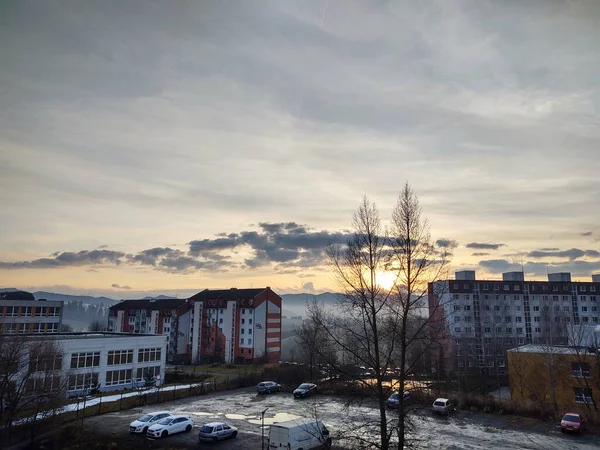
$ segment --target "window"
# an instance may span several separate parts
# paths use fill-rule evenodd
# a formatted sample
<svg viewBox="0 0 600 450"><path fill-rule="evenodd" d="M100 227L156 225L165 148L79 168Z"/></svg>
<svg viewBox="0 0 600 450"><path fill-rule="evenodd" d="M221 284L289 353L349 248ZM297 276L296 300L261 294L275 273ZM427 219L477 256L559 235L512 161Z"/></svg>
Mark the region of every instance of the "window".
<svg viewBox="0 0 600 450"><path fill-rule="evenodd" d="M460 305L454 305L454 311L460 311L461 309Z"/></svg>
<svg viewBox="0 0 600 450"><path fill-rule="evenodd" d="M533 306L533 311L536 312L540 311L540 307L538 306Z"/></svg>
<svg viewBox="0 0 600 450"><path fill-rule="evenodd" d="M484 331L486 332L484 333L491 333L491 327L485 327Z"/></svg>
<svg viewBox="0 0 600 450"><path fill-rule="evenodd" d="M541 327L535 327L534 332L537 333L541 333Z"/></svg>
<svg viewBox="0 0 600 450"><path fill-rule="evenodd" d="M582 306L581 309L582 312L587 312L588 310L589 309L585 306Z"/></svg>
<svg viewBox="0 0 600 450"><path fill-rule="evenodd" d="M568 306L564 306L563 309L564 312L568 312L570 311L570 307Z"/></svg>
<svg viewBox="0 0 600 450"><path fill-rule="evenodd" d="M512 333L512 329L511 327L507 327L506 329L506 333Z"/></svg>
<svg viewBox="0 0 600 450"><path fill-rule="evenodd" d="M594 402L591 388L574 388L574 393L575 401L576 403L593 404Z"/></svg>
<svg viewBox="0 0 600 450"><path fill-rule="evenodd" d="M486 291L489 290L489 284L485 283L482 286L482 290Z"/></svg>
<svg viewBox="0 0 600 450"><path fill-rule="evenodd" d="M510 288L511 287L507 284L504 284L503 289L504 291L508 291Z"/></svg>
<svg viewBox="0 0 600 450"><path fill-rule="evenodd" d="M508 305L507 304L504 308L505 311L510 311L511 309L512 308Z"/></svg>
<svg viewBox="0 0 600 450"><path fill-rule="evenodd" d="M488 345L492 343L492 339L490 338L485 338L485 344L489 344Z"/></svg>
<svg viewBox="0 0 600 450"><path fill-rule="evenodd" d="M245 314L245 309L242 309L241 312L243 314Z"/></svg>
<svg viewBox="0 0 600 450"><path fill-rule="evenodd" d="M521 321L522 323L522 318L521 316L517 316L516 318L515 316L515 321L520 323Z"/></svg>
<svg viewBox="0 0 600 450"><path fill-rule="evenodd" d="M581 292L585 292L587 291L587 287L584 285L585 286L581 286L580 289Z"/></svg>
<svg viewBox="0 0 600 450"><path fill-rule="evenodd" d="M82 353L73 353L71 357L71 367L72 369L92 367L98 367L100 360L100 352L84 352Z"/></svg>
<svg viewBox="0 0 600 450"><path fill-rule="evenodd" d="M43 372L60 370L62 369L63 355L59 353L44 355L39 358L34 359L29 361L30 367L31 372Z"/></svg>
<svg viewBox="0 0 600 450"><path fill-rule="evenodd" d="M540 317L538 316L534 316L534 322L540 322Z"/></svg>
<svg viewBox="0 0 600 450"><path fill-rule="evenodd" d="M484 318L484 322L487 323L491 323L491 317L487 316Z"/></svg>
<svg viewBox="0 0 600 450"><path fill-rule="evenodd" d="M464 305L464 310L466 311L471 309L471 306L469 305Z"/></svg>
<svg viewBox="0 0 600 450"><path fill-rule="evenodd" d="M580 299L581 301L586 302L587 300L587 296L583 295L585 296L581 296Z"/></svg>
<svg viewBox="0 0 600 450"><path fill-rule="evenodd" d="M465 294L464 299L466 300L470 300L470 296L469 294Z"/></svg>
<svg viewBox="0 0 600 450"><path fill-rule="evenodd" d="M471 333L471 329L470 327L466 327L465 329L465 333Z"/></svg>
<svg viewBox="0 0 600 450"><path fill-rule="evenodd" d="M241 338L241 345L244 345L244 338Z"/></svg>
<svg viewBox="0 0 600 450"><path fill-rule="evenodd" d="M107 365L111 365L128 364L133 362L133 350L112 350L108 352L108 358Z"/></svg>
<svg viewBox="0 0 600 450"><path fill-rule="evenodd" d="M243 327L241 330L241 334L245 334L245 330Z"/></svg>
<svg viewBox="0 0 600 450"><path fill-rule="evenodd" d="M460 294L453 294L453 298L454 300L458 300L460 296L458 295Z"/></svg>
<svg viewBox="0 0 600 450"><path fill-rule="evenodd" d="M28 307L30 306L26 307L22 307L21 312L22 313L21 315L26 317L30 317L32 313L32 307Z"/></svg>
<svg viewBox="0 0 600 450"><path fill-rule="evenodd" d="M455 329L454 329L456 333L460 333L461 332L461 328L459 327L455 327Z"/></svg>
<svg viewBox="0 0 600 450"><path fill-rule="evenodd" d="M553 300L554 301L558 301L559 299L558 295L554 295L552 296Z"/></svg>
<svg viewBox="0 0 600 450"><path fill-rule="evenodd" d="M518 338L517 342L519 343L517 344L524 344L525 342L524 338Z"/></svg>
<svg viewBox="0 0 600 450"><path fill-rule="evenodd" d="M249 319L248 322L249 325L252 325L253 321L252 319Z"/></svg>
<svg viewBox="0 0 600 450"><path fill-rule="evenodd" d="M252 329L250 329L252 328L248 329L248 334L251 335L252 333Z"/></svg>
<svg viewBox="0 0 600 450"><path fill-rule="evenodd" d="M106 378L105 385L108 386L113 385L126 384L131 383L132 379L132 369L121 369L123 370L106 371Z"/></svg>
<svg viewBox="0 0 600 450"><path fill-rule="evenodd" d="M453 289L459 289L459 284L457 283L453 283Z"/></svg>
<svg viewBox="0 0 600 450"><path fill-rule="evenodd" d="M69 377L69 382L68 391L74 391L94 388L98 383L98 373L82 373L80 374L74 374Z"/></svg>
<svg viewBox="0 0 600 450"><path fill-rule="evenodd" d="M251 345L252 343L252 339L248 339L248 345Z"/></svg>
<svg viewBox="0 0 600 450"><path fill-rule="evenodd" d="M590 296L590 300L591 302L595 302L597 301L597 297L595 296Z"/></svg>
<svg viewBox="0 0 600 450"><path fill-rule="evenodd" d="M223 318L220 318L219 320L219 324L223 324Z"/></svg>
<svg viewBox="0 0 600 450"><path fill-rule="evenodd" d="M486 311L490 311L491 307L490 309L490 305L485 305L484 308Z"/></svg>
<svg viewBox="0 0 600 450"><path fill-rule="evenodd" d="M459 316L454 316L454 322L456 323L461 321L461 317Z"/></svg>
<svg viewBox="0 0 600 450"><path fill-rule="evenodd" d="M151 366L153 367L138 368L137 371L137 375L136 380L140 382L144 381L150 378L151 377L155 379L156 375L160 375L160 366Z"/></svg>
<svg viewBox="0 0 600 450"><path fill-rule="evenodd" d="M516 306L516 311L520 312L522 310L521 307L522 306Z"/></svg>
<svg viewBox="0 0 600 450"><path fill-rule="evenodd" d="M465 322L470 322L472 318L469 316L465 316L464 318Z"/></svg>
<svg viewBox="0 0 600 450"><path fill-rule="evenodd" d="M495 305L494 308L495 311L500 311L501 309L499 305Z"/></svg>
<svg viewBox="0 0 600 450"><path fill-rule="evenodd" d="M514 285L514 287L513 287L515 291L520 291L520 285ZM518 296L515 296L515 299L517 299L516 297Z"/></svg>
<svg viewBox="0 0 600 450"><path fill-rule="evenodd" d="M563 301L569 301L569 296L563 295L562 298Z"/></svg>
<svg viewBox="0 0 600 450"><path fill-rule="evenodd" d="M560 306L555 306L554 308L554 312L560 312Z"/></svg>
<svg viewBox="0 0 600 450"><path fill-rule="evenodd" d="M511 323L512 321L512 320L511 316L505 316L505 322L507 323Z"/></svg>
<svg viewBox="0 0 600 450"><path fill-rule="evenodd" d="M572 376L578 378L585 377L589 377L591 376L590 371L590 367L589 363L583 362L572 362L571 365L572 372Z"/></svg>
<svg viewBox="0 0 600 450"><path fill-rule="evenodd" d="M161 357L161 348L148 348L144 349L138 349L138 362L160 361Z"/></svg>
<svg viewBox="0 0 600 450"><path fill-rule="evenodd" d="M518 327L517 326L516 331L518 334L522 334L523 333L523 329L522 327Z"/></svg>
<svg viewBox="0 0 600 450"><path fill-rule="evenodd" d="M582 316L581 319L583 323L588 323L589 319L587 316Z"/></svg>
<svg viewBox="0 0 600 450"><path fill-rule="evenodd" d="M464 289L469 289L469 284L466 283L463 285Z"/></svg>
<svg viewBox="0 0 600 450"><path fill-rule="evenodd" d="M245 320L243 317L241 320L241 324L245 324Z"/></svg>

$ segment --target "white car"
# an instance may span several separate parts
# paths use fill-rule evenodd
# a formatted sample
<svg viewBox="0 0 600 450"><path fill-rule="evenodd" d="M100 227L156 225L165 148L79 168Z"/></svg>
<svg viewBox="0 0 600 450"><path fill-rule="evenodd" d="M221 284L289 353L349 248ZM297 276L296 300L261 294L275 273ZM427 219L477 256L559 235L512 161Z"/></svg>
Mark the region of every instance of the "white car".
<svg viewBox="0 0 600 450"><path fill-rule="evenodd" d="M440 414L447 415L454 410L454 405L449 399L445 398L437 398L433 403L432 408L433 412Z"/></svg>
<svg viewBox="0 0 600 450"><path fill-rule="evenodd" d="M147 438L152 439L164 438L170 435L182 432L190 432L193 427L193 420L188 416L175 415L165 418L157 422L153 425L149 427L146 434Z"/></svg>
<svg viewBox="0 0 600 450"><path fill-rule="evenodd" d="M130 423L129 431L133 433L146 433L149 427L154 424L158 421L162 419L166 418L172 415L172 413L168 411L158 411L145 414L136 420Z"/></svg>
<svg viewBox="0 0 600 450"><path fill-rule="evenodd" d="M230 438L235 438L238 432L237 428L221 422L211 422L213 423L208 423L203 426L200 431L198 437L200 441L216 441L225 439Z"/></svg>

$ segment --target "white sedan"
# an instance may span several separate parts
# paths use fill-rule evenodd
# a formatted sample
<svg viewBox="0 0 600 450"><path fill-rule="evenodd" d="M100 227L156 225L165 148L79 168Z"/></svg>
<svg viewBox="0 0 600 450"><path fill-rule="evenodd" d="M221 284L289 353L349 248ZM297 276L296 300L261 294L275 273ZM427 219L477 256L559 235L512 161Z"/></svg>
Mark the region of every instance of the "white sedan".
<svg viewBox="0 0 600 450"><path fill-rule="evenodd" d="M216 441L225 439L230 438L236 438L238 431L236 427L230 426L225 423L218 422L206 423L201 429L198 436L200 441Z"/></svg>
<svg viewBox="0 0 600 450"><path fill-rule="evenodd" d="M170 411L159 411L145 414L130 424L130 433L146 433L149 427L154 424L160 420L168 417L172 415Z"/></svg>
<svg viewBox="0 0 600 450"><path fill-rule="evenodd" d="M182 432L190 432L193 427L193 420L188 416L181 416L171 416L163 419L148 428L146 435L150 439L164 438L170 435Z"/></svg>

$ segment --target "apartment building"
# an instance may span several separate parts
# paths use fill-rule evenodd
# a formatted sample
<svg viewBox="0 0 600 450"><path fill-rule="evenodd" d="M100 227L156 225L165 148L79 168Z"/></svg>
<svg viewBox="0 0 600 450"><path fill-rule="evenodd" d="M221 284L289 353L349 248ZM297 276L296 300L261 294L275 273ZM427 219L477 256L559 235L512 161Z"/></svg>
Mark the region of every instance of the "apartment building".
<svg viewBox="0 0 600 450"><path fill-rule="evenodd" d="M36 300L32 293L21 291L4 291L0 293L0 334L4 334L19 333L23 334L32 333L58 333L61 327L63 314L63 301Z"/></svg>
<svg viewBox="0 0 600 450"><path fill-rule="evenodd" d="M156 299L124 300L109 308L109 313L107 331L112 332L138 334L151 334L166 335L166 357L168 362L183 362L189 359L190 348L188 335L190 331L191 312L189 306L189 302L185 299L169 298L171 299Z"/></svg>
<svg viewBox="0 0 600 450"><path fill-rule="evenodd" d="M206 289L187 299L125 300L109 308L108 331L127 333L163 334L167 336L167 361L200 363L205 361L244 362L259 360L276 361L281 358L281 317L282 299L268 287L248 289Z"/></svg>
<svg viewBox="0 0 600 450"><path fill-rule="evenodd" d="M246 362L258 360L277 361L281 358L281 322L282 298L268 287L267 288L212 290L206 289L193 296L189 300L193 313L190 332L191 360L195 363L202 361Z"/></svg>
<svg viewBox="0 0 600 450"><path fill-rule="evenodd" d="M35 334L13 336L18 346L18 362L12 365L17 368L14 372L8 372L2 375L14 386L25 389L27 394L41 389L48 390L65 390L70 394L76 394L97 387L102 391L110 391L134 388L152 378L155 384L160 384L164 381L166 362L166 337L158 335L131 334L97 332L93 333L58 333L43 337L45 343L51 340L57 345L52 346L52 353L33 356L35 347L41 337ZM3 345L8 346L11 342L5 341Z"/></svg>
<svg viewBox="0 0 600 450"><path fill-rule="evenodd" d="M502 280L476 280L475 271L460 271L455 273L455 279L430 283L428 299L430 319L440 345L438 357L443 358L446 371L470 372L493 369L502 375L506 374L506 350L517 345L544 343L563 346L569 342L569 327L595 325L600 323L600 278L596 275L590 282L572 282L569 273L548 274L548 281L525 281L523 272L510 272L503 274Z"/></svg>
<svg viewBox="0 0 600 450"><path fill-rule="evenodd" d="M600 399L600 354L597 347L559 346L551 346L535 344L528 344L507 350L511 398L517 400L535 401L543 404L552 405L556 398L556 403L563 413L569 411L579 412L584 414L592 412L595 417L595 407Z"/></svg>

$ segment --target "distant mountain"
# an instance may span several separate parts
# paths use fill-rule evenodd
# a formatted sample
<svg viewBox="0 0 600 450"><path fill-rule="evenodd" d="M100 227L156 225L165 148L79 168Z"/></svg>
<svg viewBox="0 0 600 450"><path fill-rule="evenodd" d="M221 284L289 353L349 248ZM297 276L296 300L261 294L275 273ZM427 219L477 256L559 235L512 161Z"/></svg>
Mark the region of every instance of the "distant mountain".
<svg viewBox="0 0 600 450"><path fill-rule="evenodd" d="M33 293L36 300L42 299L51 300L61 300L65 302L81 302L85 305L98 305L102 304L110 306L120 301L111 298L105 297L96 297L90 296L72 295L64 294L47 292L43 291L37 291Z"/></svg>
<svg viewBox="0 0 600 450"><path fill-rule="evenodd" d="M305 306L307 302L311 302L315 298L319 303L323 303L326 305L331 306L336 304L339 297L339 294L327 292L320 294L309 294L305 293L297 294L285 294L281 295L283 301L284 307L292 306L296 306L300 305Z"/></svg>
<svg viewBox="0 0 600 450"><path fill-rule="evenodd" d="M144 300L156 300L167 299L171 299L175 297L170 296L160 295L155 297L149 296L143 297Z"/></svg>

